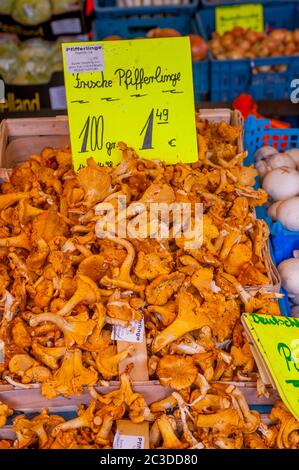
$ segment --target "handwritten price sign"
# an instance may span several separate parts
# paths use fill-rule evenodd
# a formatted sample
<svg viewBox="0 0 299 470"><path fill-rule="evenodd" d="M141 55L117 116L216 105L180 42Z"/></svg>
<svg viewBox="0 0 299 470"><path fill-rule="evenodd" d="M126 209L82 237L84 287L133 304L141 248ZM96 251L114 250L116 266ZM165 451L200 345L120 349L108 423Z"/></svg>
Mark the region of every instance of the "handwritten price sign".
<svg viewBox="0 0 299 470"><path fill-rule="evenodd" d="M121 141L134 148L141 158L160 159L168 163L186 162L190 163L198 160L195 122L192 67L189 37L171 38L81 43L68 43L62 45L66 91L73 160L75 169L85 166L87 158L91 156L100 164L111 166L118 163L122 157L117 144Z"/></svg>
<svg viewBox="0 0 299 470"><path fill-rule="evenodd" d="M263 32L264 30L263 5L259 4L246 4L242 5L223 6L217 7L216 6L215 13L216 33L223 34L228 31L232 30L235 26L239 26L245 29L250 28L256 32Z"/></svg>
<svg viewBox="0 0 299 470"><path fill-rule="evenodd" d="M250 314L243 314L242 321L247 327L255 342L255 346L257 347L271 374L281 398L289 409L298 420L299 418L299 319L268 315Z"/></svg>

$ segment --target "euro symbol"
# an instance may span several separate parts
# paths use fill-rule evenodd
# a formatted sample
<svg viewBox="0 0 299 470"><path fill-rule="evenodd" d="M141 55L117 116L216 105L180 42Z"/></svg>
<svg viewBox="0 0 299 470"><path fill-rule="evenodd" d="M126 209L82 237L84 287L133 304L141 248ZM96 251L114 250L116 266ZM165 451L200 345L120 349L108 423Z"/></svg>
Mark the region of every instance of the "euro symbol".
<svg viewBox="0 0 299 470"><path fill-rule="evenodd" d="M173 147L177 146L176 145L176 139L174 138L169 141L168 142L169 145Z"/></svg>

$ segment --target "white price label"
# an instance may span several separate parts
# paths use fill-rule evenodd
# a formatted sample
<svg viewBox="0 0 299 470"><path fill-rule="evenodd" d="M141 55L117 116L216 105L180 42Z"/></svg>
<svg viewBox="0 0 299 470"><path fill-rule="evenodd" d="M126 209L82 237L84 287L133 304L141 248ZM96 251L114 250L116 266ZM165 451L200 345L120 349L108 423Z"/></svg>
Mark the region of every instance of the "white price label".
<svg viewBox="0 0 299 470"><path fill-rule="evenodd" d="M79 18L69 18L71 19L66 19L56 20L52 21L51 24L52 31L54 35L73 34L80 34L82 31L81 22Z"/></svg>
<svg viewBox="0 0 299 470"><path fill-rule="evenodd" d="M144 339L144 322L143 318L139 321L132 321L128 327L123 327L119 325L113 325L112 334L112 339L115 340L124 341L132 343L142 343Z"/></svg>
<svg viewBox="0 0 299 470"><path fill-rule="evenodd" d="M144 437L142 436L128 435L121 434L117 431L115 435L113 445L113 449L144 449Z"/></svg>
<svg viewBox="0 0 299 470"><path fill-rule="evenodd" d="M64 50L65 50L66 67L69 73L99 72L104 71L104 60L103 47L99 44L88 44L84 45L80 45L66 46Z"/></svg>
<svg viewBox="0 0 299 470"><path fill-rule="evenodd" d="M51 106L51 109L55 110L56 109L66 109L67 105L66 104L65 86L58 86L56 87L50 87L49 90Z"/></svg>

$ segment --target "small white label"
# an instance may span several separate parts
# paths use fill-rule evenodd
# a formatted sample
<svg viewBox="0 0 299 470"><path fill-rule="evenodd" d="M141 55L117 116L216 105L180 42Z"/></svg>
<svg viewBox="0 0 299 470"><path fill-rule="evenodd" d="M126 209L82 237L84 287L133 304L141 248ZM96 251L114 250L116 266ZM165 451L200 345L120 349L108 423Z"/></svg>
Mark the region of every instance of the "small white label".
<svg viewBox="0 0 299 470"><path fill-rule="evenodd" d="M0 364L5 362L5 345L3 340L0 340Z"/></svg>
<svg viewBox="0 0 299 470"><path fill-rule="evenodd" d="M27 17L28 16L29 18L33 18L35 14L32 7L29 5L28 4L24 4L23 7L23 11Z"/></svg>
<svg viewBox="0 0 299 470"><path fill-rule="evenodd" d="M134 343L142 343L144 339L144 321L143 319L139 321L131 321L129 327L123 327L119 325L113 325L112 334L111 338L114 340L118 340L123 341Z"/></svg>
<svg viewBox="0 0 299 470"><path fill-rule="evenodd" d="M80 45L76 46L66 46L65 49L66 65L68 73L98 72L104 71L104 64L103 47L100 45Z"/></svg>
<svg viewBox="0 0 299 470"><path fill-rule="evenodd" d="M113 449L144 449L144 437L142 436L125 435L121 434L117 431L115 435L113 445Z"/></svg>
<svg viewBox="0 0 299 470"><path fill-rule="evenodd" d="M51 109L56 110L61 109L65 109L67 108L66 101L65 87L63 86L59 86L55 87L50 87L49 90L51 106Z"/></svg>
<svg viewBox="0 0 299 470"><path fill-rule="evenodd" d="M51 22L51 25L52 31L54 35L73 34L80 34L82 31L81 22L79 18L72 18L68 19L65 19L55 20Z"/></svg>

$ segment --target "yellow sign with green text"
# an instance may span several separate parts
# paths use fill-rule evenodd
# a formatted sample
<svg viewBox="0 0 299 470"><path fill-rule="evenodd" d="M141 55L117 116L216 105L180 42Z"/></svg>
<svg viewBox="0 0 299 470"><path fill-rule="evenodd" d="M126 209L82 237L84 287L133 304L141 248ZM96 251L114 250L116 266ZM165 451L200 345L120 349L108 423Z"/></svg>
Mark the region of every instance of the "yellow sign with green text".
<svg viewBox="0 0 299 470"><path fill-rule="evenodd" d="M171 164L179 162L194 162L198 159L193 86L192 66L189 37L142 39L120 41L100 41L85 43L67 43L62 45L67 103L73 160L75 169L85 166L87 158L91 156L101 165L111 166L120 162L121 154L117 143L122 142L135 149L140 158L159 159Z"/></svg>
<svg viewBox="0 0 299 470"><path fill-rule="evenodd" d="M255 341L255 345L258 349L270 372L281 398L289 409L298 420L299 418L299 319L278 316L254 314L243 314L242 321L247 326L248 330Z"/></svg>
<svg viewBox="0 0 299 470"><path fill-rule="evenodd" d="M256 32L264 32L264 27L263 6L260 4L244 4L240 5L224 6L216 7L215 14L216 32L222 35L226 32L232 30L235 26L239 26L245 29L250 28Z"/></svg>

